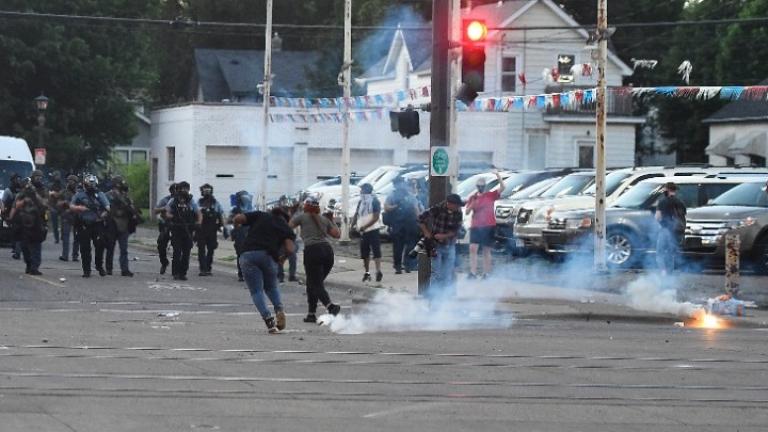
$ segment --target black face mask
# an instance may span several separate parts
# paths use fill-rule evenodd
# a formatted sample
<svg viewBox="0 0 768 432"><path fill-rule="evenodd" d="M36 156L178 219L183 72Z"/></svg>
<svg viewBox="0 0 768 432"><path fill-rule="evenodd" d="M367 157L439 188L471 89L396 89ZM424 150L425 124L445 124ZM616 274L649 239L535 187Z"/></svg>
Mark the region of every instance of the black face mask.
<svg viewBox="0 0 768 432"><path fill-rule="evenodd" d="M32 179L31 183L35 186L38 187L43 186L42 179L35 177L37 178Z"/></svg>

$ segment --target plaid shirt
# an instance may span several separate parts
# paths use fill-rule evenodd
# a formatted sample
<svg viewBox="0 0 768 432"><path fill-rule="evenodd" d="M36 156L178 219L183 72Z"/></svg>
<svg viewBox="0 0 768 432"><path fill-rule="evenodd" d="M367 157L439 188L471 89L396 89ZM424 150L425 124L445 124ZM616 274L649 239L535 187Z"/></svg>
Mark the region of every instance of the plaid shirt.
<svg viewBox="0 0 768 432"><path fill-rule="evenodd" d="M429 209L420 215L419 222L431 227L432 234L445 233L458 233L459 230L462 224L462 214L460 210L449 213L444 202Z"/></svg>

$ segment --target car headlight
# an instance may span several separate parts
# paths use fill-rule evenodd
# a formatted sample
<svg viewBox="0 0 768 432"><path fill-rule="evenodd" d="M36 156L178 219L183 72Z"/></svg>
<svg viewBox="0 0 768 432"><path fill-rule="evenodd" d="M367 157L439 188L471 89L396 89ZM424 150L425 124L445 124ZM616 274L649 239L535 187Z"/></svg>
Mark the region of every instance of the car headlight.
<svg viewBox="0 0 768 432"><path fill-rule="evenodd" d="M590 228L592 225L592 220L588 215L580 219L566 219L566 229L575 230L585 228Z"/></svg>
<svg viewBox="0 0 768 432"><path fill-rule="evenodd" d="M736 229L744 227L748 227L754 225L755 221L755 219L751 217L748 217L744 219L731 221L728 225L728 228L732 229Z"/></svg>

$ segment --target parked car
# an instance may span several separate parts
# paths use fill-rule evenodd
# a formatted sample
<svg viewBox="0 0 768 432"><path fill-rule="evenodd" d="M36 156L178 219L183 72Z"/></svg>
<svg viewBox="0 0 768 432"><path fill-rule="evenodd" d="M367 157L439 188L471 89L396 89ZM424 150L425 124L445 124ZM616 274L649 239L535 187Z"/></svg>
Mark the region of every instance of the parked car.
<svg viewBox="0 0 768 432"><path fill-rule="evenodd" d="M743 183L718 197L706 206L689 211L687 215L687 223L683 248L683 255L690 258L704 258L724 262L725 248L724 242L726 233L733 232L738 234L741 242L741 258L752 259L755 264L756 270L763 274L768 274L768 193L764 176L760 178L751 178Z"/></svg>
<svg viewBox="0 0 768 432"><path fill-rule="evenodd" d="M594 207L595 201L596 186L594 182L594 172L591 172L592 180L588 187L578 193L562 194L549 200L537 200L523 204L518 212L514 229L514 239L516 246L532 250L543 251L547 248L544 240L543 233L555 212L581 209ZM649 178L671 176L683 178L691 176L704 176L709 173L706 169L695 167L667 168L660 167L637 167L613 170L606 177L605 185L606 197L606 205L610 206L619 197L637 184Z"/></svg>
<svg viewBox="0 0 768 432"><path fill-rule="evenodd" d="M305 191L310 193L318 191L329 186L340 186L342 182L342 176L334 176L329 178L321 180L311 185L304 189ZM356 174L357 173L353 173L350 177L350 185L356 185L363 177Z"/></svg>
<svg viewBox="0 0 768 432"><path fill-rule="evenodd" d="M641 182L616 200L612 206L606 209L606 257L608 265L613 268L626 268L639 264L647 253L654 253L658 229L654 214L656 204L662 194L665 182L674 181L678 186L678 196L689 209L700 207L718 196L742 183L744 179L735 177L720 177L714 178L696 176L692 177L661 177L649 179ZM561 256L573 253L593 253L595 209L586 209L552 213L552 217L543 233L546 251L555 256Z"/></svg>

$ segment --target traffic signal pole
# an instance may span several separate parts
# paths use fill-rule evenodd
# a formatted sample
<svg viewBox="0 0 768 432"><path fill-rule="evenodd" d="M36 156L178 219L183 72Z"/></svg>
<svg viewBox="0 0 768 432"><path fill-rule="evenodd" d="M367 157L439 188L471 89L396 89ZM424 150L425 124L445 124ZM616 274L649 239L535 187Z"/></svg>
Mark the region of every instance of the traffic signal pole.
<svg viewBox="0 0 768 432"><path fill-rule="evenodd" d="M432 36L433 50L431 70L431 86L430 149L437 147L449 147L449 141L450 100L449 59L449 38L451 34L451 1L433 1L433 21ZM430 168L429 187L429 207L433 206L444 201L448 193L449 177L433 176ZM428 288L431 270L430 259L424 254L420 254L418 278L418 294L424 294Z"/></svg>
<svg viewBox="0 0 768 432"><path fill-rule="evenodd" d="M606 125L606 79L608 23L607 14L607 0L598 0L597 34L598 44L598 79L596 101L596 169L595 220L594 270L599 273L607 271L606 258L606 228L605 221L606 213L605 209L606 205L605 179L606 173L605 145Z"/></svg>

